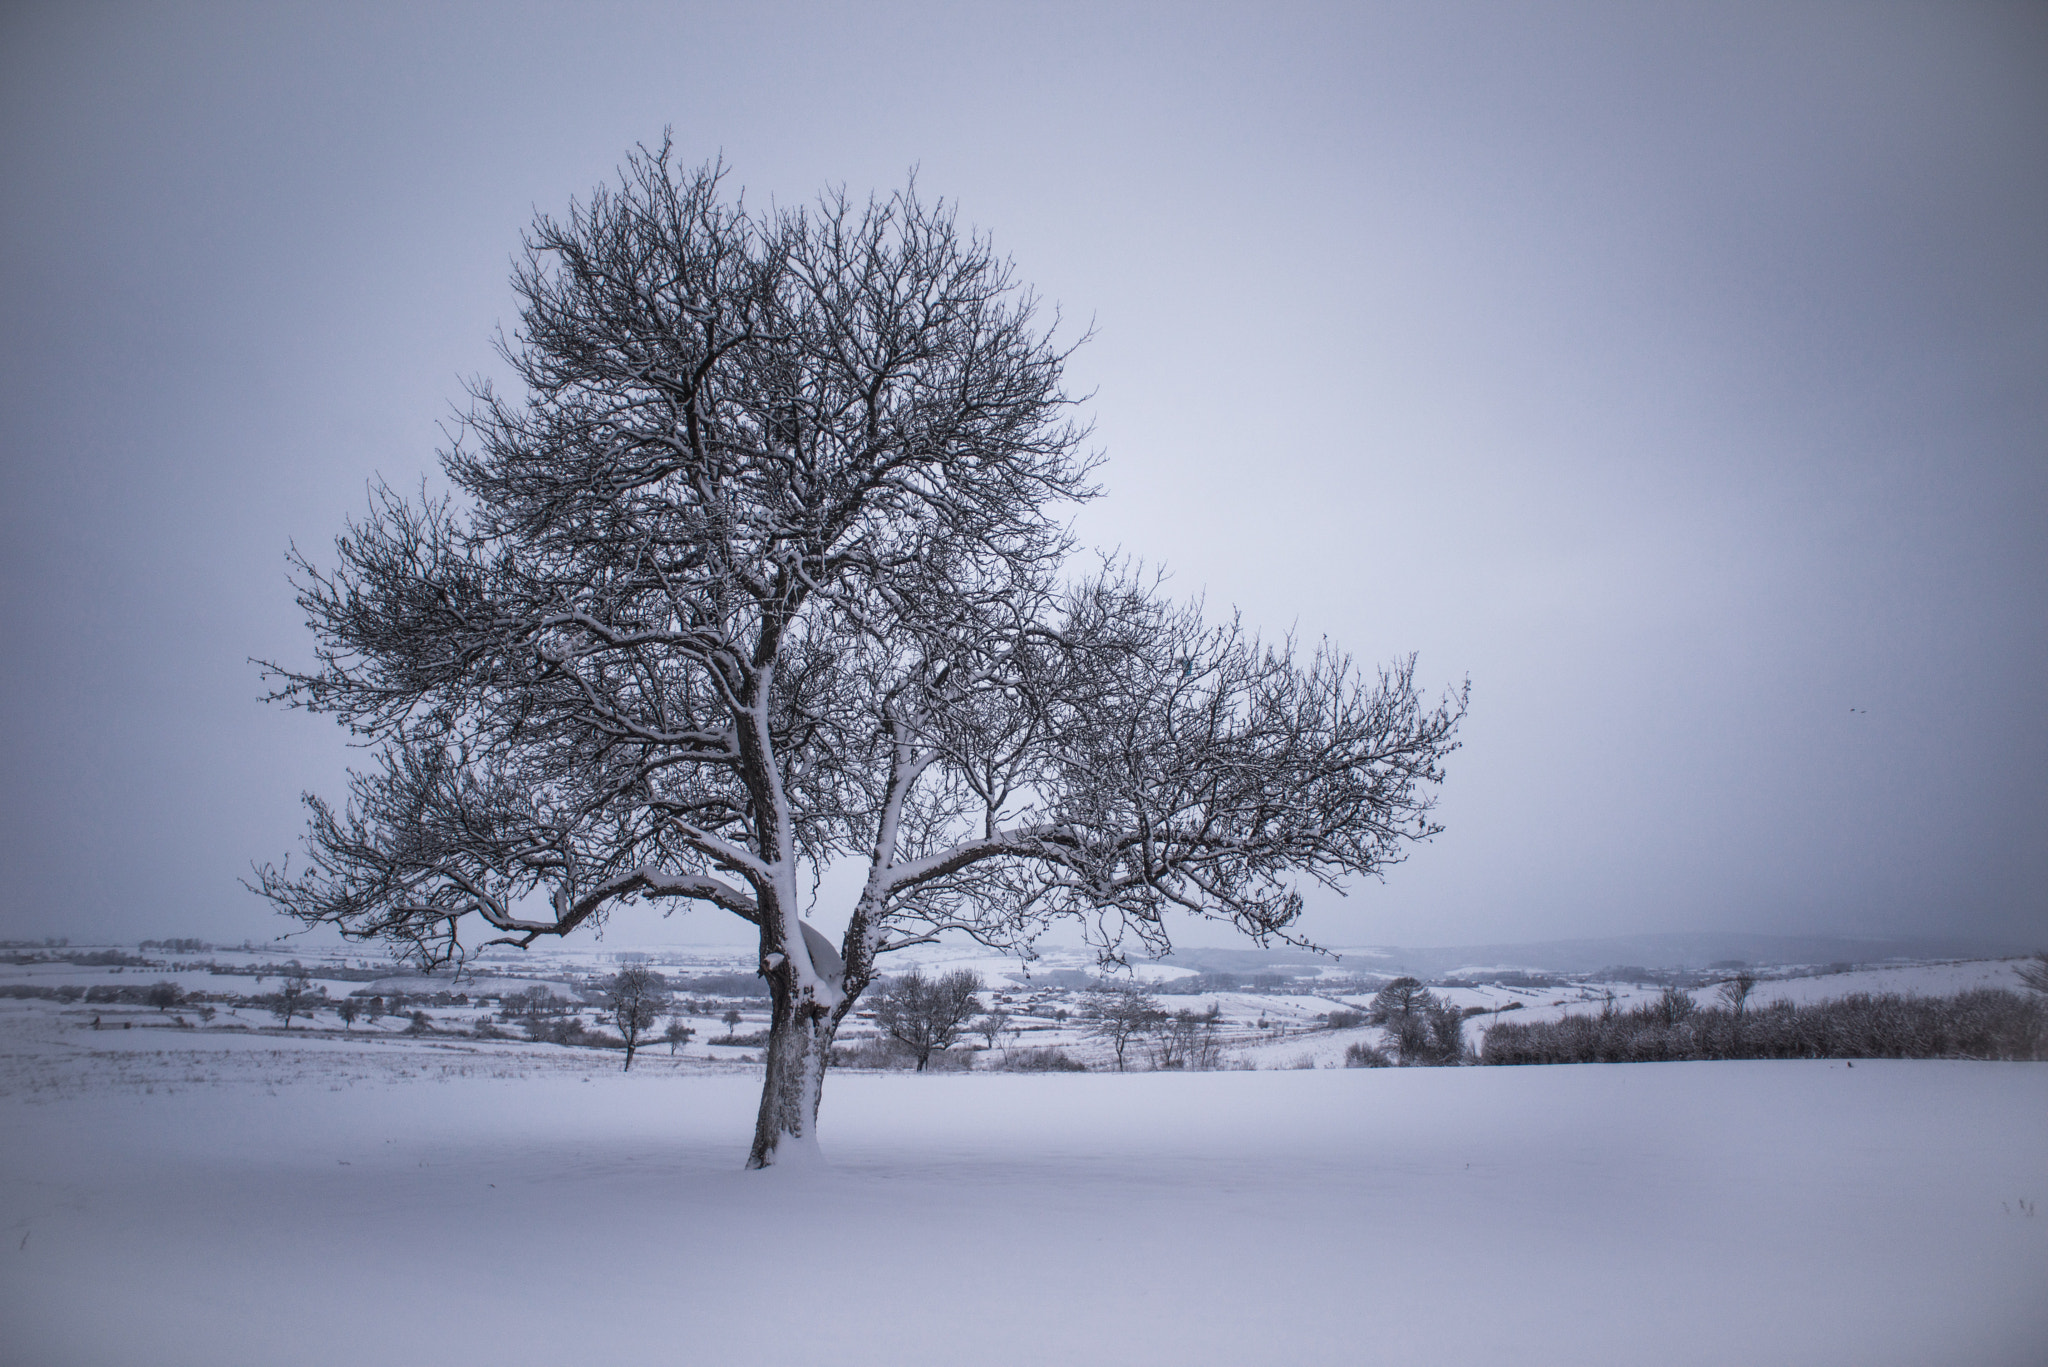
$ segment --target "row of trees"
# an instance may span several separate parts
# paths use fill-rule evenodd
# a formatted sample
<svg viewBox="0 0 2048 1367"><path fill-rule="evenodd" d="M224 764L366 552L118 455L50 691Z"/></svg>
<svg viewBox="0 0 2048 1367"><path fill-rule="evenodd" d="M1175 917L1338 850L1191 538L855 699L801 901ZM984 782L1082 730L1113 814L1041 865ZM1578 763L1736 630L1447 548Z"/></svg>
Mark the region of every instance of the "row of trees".
<svg viewBox="0 0 2048 1367"><path fill-rule="evenodd" d="M969 1032L981 1036L991 1050L1011 1029L1010 1013L995 1007L976 1017L983 983L975 973L963 969L932 977L913 969L880 985L875 998L875 1020L882 1034L913 1061L918 1072ZM1149 1047L1155 1068L1214 1068L1220 1061L1219 1008L1204 1013L1164 1011L1151 994L1128 983L1102 986L1088 995L1082 1014L1089 1021L1089 1033L1108 1044L1119 1071L1125 1070L1141 1048Z"/></svg>

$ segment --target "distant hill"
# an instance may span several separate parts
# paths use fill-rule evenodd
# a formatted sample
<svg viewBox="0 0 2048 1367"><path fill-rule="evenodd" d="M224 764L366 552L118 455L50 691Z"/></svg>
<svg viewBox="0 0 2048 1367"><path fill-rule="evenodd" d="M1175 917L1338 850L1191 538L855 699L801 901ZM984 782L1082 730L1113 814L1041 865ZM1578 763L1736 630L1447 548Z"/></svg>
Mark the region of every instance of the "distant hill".
<svg viewBox="0 0 2048 1367"><path fill-rule="evenodd" d="M1620 964L1673 969L1699 969L1738 961L1753 966L1842 963L1864 965L1891 961L2010 957L2032 952L2033 947L1957 937L1879 938L1727 932L1690 932L1437 947L1382 946L1337 948L1338 962L1298 949L1187 948L1167 956L1163 962L1204 972L1250 973L1274 968L1322 965L1379 973L1396 972L1430 979L1467 967L1555 973L1585 973Z"/></svg>

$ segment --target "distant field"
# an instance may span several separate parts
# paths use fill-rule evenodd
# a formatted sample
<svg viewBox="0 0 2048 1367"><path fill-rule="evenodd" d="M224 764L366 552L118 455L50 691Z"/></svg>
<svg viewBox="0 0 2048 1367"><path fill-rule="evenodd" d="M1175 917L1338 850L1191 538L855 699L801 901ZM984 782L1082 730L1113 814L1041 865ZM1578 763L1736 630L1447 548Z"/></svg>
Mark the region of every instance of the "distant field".
<svg viewBox="0 0 2048 1367"><path fill-rule="evenodd" d="M54 1019L84 1028L97 1018L103 1029L184 1029L195 1037L328 1035L339 1042L392 1039L423 1028L443 1046L473 1039L489 1055L510 1054L526 1069L601 1067L588 1048L528 1042L525 1024L507 1010L508 999L539 988L597 1035L604 1031L599 984L623 962L618 951L586 946L489 955L460 971L422 975L358 952L211 949L176 952L115 947L19 948L0 957L0 1018ZM1350 1046L1382 1039L1375 1027L1329 1029L1329 1014L1364 1008L1380 981L1370 954L1352 955L1337 963L1281 954L1263 967L1251 959L1234 990L1177 991L1198 980L1194 969L1158 963L1138 966L1166 1012L1214 1013L1223 1065L1267 1069L1340 1066ZM1100 971L1084 950L1054 951L1032 967L974 948L928 947L900 957L890 968L971 969L987 984L982 1007L1010 1013L1009 1031L994 1045L970 1033L952 1051L951 1062L999 1067L1014 1050L1057 1049L1093 1067L1113 1066L1109 1049L1088 1029L1086 989ZM626 955L647 960L676 986L675 1013L693 1035L673 1056L707 1066L737 1066L755 1059L767 1009L747 954L738 951L668 949ZM1432 990L1460 1008L1481 1010L1464 1024L1465 1041L1475 1050L1495 1019L1528 1022L1599 1010L1606 1001L1623 1010L1654 999L1663 989L1655 982L1614 981L1599 974L1560 975L1532 986L1525 970L1504 970L1505 982L1459 979ZM1842 971L1816 966L1764 966L1751 1003L1759 1009L1778 999L1806 1003L1863 991L1947 995L1975 987L2018 988L2015 959L1888 964ZM263 1002L290 963L303 963L316 994L287 1032ZM1696 970L1679 976L1700 1006L1715 1003L1714 972ZM160 982L176 988L182 1004L159 1012L138 997ZM841 1032L850 1045L874 1033L873 1024L856 1015ZM337 1014L344 998L361 1006L353 1023ZM669 1060L668 1044L656 1042L643 1058ZM1141 1045L1128 1061L1144 1068L1151 1054Z"/></svg>

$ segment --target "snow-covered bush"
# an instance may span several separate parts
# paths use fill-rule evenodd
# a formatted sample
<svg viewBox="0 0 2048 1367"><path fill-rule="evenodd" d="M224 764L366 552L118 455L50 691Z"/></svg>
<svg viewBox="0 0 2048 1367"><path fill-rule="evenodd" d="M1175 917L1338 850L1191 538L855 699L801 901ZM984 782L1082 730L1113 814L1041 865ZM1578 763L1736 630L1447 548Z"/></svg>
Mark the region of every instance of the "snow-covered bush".
<svg viewBox="0 0 2048 1367"><path fill-rule="evenodd" d="M1497 1023L1486 1032L1479 1061L1492 1064L1658 1061L1688 1059L1779 1058L1963 1058L1997 1060L2048 1060L2048 1000L2000 989L1977 989L1946 998L1861 993L1803 1006L1781 1001L1740 1015L1723 1008L1699 1008L1674 1021L1663 999L1630 1011L1604 1011L1598 1016L1569 1015L1555 1022Z"/></svg>

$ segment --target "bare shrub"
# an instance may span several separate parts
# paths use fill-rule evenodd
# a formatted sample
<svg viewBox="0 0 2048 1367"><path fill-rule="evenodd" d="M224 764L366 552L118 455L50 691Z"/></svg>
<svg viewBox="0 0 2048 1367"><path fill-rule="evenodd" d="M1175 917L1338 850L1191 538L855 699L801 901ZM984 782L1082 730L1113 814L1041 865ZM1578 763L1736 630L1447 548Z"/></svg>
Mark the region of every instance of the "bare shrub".
<svg viewBox="0 0 2048 1367"><path fill-rule="evenodd" d="M1449 1002L1435 999L1427 1009L1428 1043L1419 1061L1438 1066L1448 1066L1464 1063L1467 1053L1463 1039L1464 1012Z"/></svg>
<svg viewBox="0 0 2048 1367"><path fill-rule="evenodd" d="M1977 989L1945 998L1860 993L1803 1006L1781 1001L1737 1018L1731 1010L1703 1007L1673 1020L1662 999L1647 1006L1597 1017L1570 1015L1554 1022L1496 1023L1485 1034L1480 1061L1491 1064L1615 1062L1742 1058L1961 1058L1995 1060L2048 1060L2048 1002L2002 989Z"/></svg>
<svg viewBox="0 0 2048 1367"><path fill-rule="evenodd" d="M585 1026L577 1017L566 1015L533 1016L524 1022L529 1038L535 1041L563 1045L583 1044L586 1034ZM414 1018L419 1019L422 1014L416 1012Z"/></svg>
<svg viewBox="0 0 2048 1367"><path fill-rule="evenodd" d="M914 1065L910 1054L892 1039L884 1036L863 1038L846 1045L834 1046L830 1056L830 1066L837 1068L875 1069L908 1069Z"/></svg>
<svg viewBox="0 0 2048 1367"><path fill-rule="evenodd" d="M1665 987L1651 1008L1666 1026L1675 1026L1692 1015L1697 1007L1689 993L1678 986L1672 985Z"/></svg>
<svg viewBox="0 0 2048 1367"><path fill-rule="evenodd" d="M1055 1047L1010 1051L1001 1066L1001 1071L1022 1072L1077 1072L1088 1071L1087 1065Z"/></svg>

